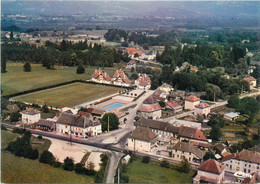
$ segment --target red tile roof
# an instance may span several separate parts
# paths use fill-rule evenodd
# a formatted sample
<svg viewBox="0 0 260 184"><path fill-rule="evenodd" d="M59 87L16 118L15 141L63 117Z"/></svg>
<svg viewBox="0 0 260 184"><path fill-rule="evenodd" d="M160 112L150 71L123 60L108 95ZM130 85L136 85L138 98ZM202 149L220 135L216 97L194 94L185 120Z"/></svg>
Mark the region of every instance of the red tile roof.
<svg viewBox="0 0 260 184"><path fill-rule="evenodd" d="M200 97L199 99L198 97L194 95L191 95L187 98L186 99L187 101L196 102L196 101L200 101Z"/></svg>
<svg viewBox="0 0 260 184"><path fill-rule="evenodd" d="M123 70L119 69L118 71L117 69L113 76L113 78L120 78L124 81L122 82L129 84L130 82L130 81L127 77Z"/></svg>
<svg viewBox="0 0 260 184"><path fill-rule="evenodd" d="M90 117L91 113L81 111L77 114L80 116Z"/></svg>
<svg viewBox="0 0 260 184"><path fill-rule="evenodd" d="M111 81L111 79L109 75L105 72L101 70L94 70L96 71L92 74L92 78L96 78L101 75L103 76L103 78L107 81Z"/></svg>
<svg viewBox="0 0 260 184"><path fill-rule="evenodd" d="M250 76L246 77L242 80L244 80L250 84L253 84L253 81L257 81L256 80L254 77Z"/></svg>
<svg viewBox="0 0 260 184"><path fill-rule="evenodd" d="M157 103L156 104L146 105L145 105L138 111L145 112L152 112L156 111L161 110L161 106Z"/></svg>
<svg viewBox="0 0 260 184"><path fill-rule="evenodd" d="M41 112L36 109L30 108L26 108L26 110L22 111L22 114L34 115L39 113Z"/></svg>
<svg viewBox="0 0 260 184"><path fill-rule="evenodd" d="M209 107L209 105L207 103L203 102L199 103L201 104L195 106L195 107L203 109Z"/></svg>
<svg viewBox="0 0 260 184"><path fill-rule="evenodd" d="M190 127L182 126L180 128L180 136L184 137L191 138L199 140L207 141L206 137L203 134L199 129Z"/></svg>
<svg viewBox="0 0 260 184"><path fill-rule="evenodd" d="M169 102L167 102L166 105L170 106L172 108L179 106L180 106L177 102L173 101Z"/></svg>
<svg viewBox="0 0 260 184"><path fill-rule="evenodd" d="M213 173L217 174L221 174L225 168L225 165L218 162L218 161L211 159L210 159L206 161L199 166L198 170L200 170Z"/></svg>

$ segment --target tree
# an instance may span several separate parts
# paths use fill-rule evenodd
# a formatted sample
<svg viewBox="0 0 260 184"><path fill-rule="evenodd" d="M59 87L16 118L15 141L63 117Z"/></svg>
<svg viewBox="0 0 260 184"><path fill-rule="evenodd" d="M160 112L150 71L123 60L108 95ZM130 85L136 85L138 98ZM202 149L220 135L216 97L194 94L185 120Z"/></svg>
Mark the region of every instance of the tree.
<svg viewBox="0 0 260 184"><path fill-rule="evenodd" d="M37 149L35 149L37 148L33 149L29 157L29 158L34 160L37 159L38 159L39 155L39 153Z"/></svg>
<svg viewBox="0 0 260 184"><path fill-rule="evenodd" d="M260 104L260 95L258 95L257 97L256 95L256 99Z"/></svg>
<svg viewBox="0 0 260 184"><path fill-rule="evenodd" d="M113 130L118 129L119 121L119 120L116 114L112 113L106 113L101 120L102 124L102 131L108 131L108 122L109 124L109 130Z"/></svg>
<svg viewBox="0 0 260 184"><path fill-rule="evenodd" d="M136 53L134 55L135 58L139 57L139 55L140 54Z"/></svg>
<svg viewBox="0 0 260 184"><path fill-rule="evenodd" d="M232 108L236 108L239 107L240 100L238 96L237 95L233 95L229 98L228 103L228 107Z"/></svg>
<svg viewBox="0 0 260 184"><path fill-rule="evenodd" d="M18 112L14 112L10 114L10 120L11 122L15 122L19 121L19 119L21 116L22 115Z"/></svg>
<svg viewBox="0 0 260 184"><path fill-rule="evenodd" d="M149 163L150 161L150 157L148 156L144 156L142 160L142 163Z"/></svg>
<svg viewBox="0 0 260 184"><path fill-rule="evenodd" d="M71 171L75 170L74 169L74 163L73 159L72 159L68 157L67 156L64 160L64 167L63 165L64 170Z"/></svg>
<svg viewBox="0 0 260 184"><path fill-rule="evenodd" d="M214 140L217 141L219 140L222 135L222 133L220 127L218 125L214 125L211 130L210 133L209 137Z"/></svg>
<svg viewBox="0 0 260 184"><path fill-rule="evenodd" d="M7 72L6 69L6 63L7 59L6 54L5 52L2 52L1 57L1 73L6 73Z"/></svg>
<svg viewBox="0 0 260 184"><path fill-rule="evenodd" d="M189 173L191 169L191 168L187 159L184 158L181 162L177 167L177 170L184 173Z"/></svg>
<svg viewBox="0 0 260 184"><path fill-rule="evenodd" d="M31 67L30 63L26 62L23 67L24 68L24 72L31 72Z"/></svg>
<svg viewBox="0 0 260 184"><path fill-rule="evenodd" d="M75 73L80 74L81 74L85 73L85 69L83 65L79 65L77 68L77 72Z"/></svg>
<svg viewBox="0 0 260 184"><path fill-rule="evenodd" d="M145 50L149 50L149 44L147 43L146 42L143 46L144 51Z"/></svg>
<svg viewBox="0 0 260 184"><path fill-rule="evenodd" d="M259 102L255 99L252 97L246 97L240 100L239 108L238 106L236 109L236 111L240 112L241 114L245 114L251 117L255 117L254 116L259 110Z"/></svg>
<svg viewBox="0 0 260 184"><path fill-rule="evenodd" d="M204 156L203 159L205 161L209 159L214 159L215 157L214 153L210 151L207 151Z"/></svg>
<svg viewBox="0 0 260 184"><path fill-rule="evenodd" d="M78 162L75 166L75 172L81 174L85 173L84 172L84 168L83 164L79 163Z"/></svg>
<svg viewBox="0 0 260 184"><path fill-rule="evenodd" d="M49 109L47 105L45 103L42 107L42 111L45 113L49 113Z"/></svg>
<svg viewBox="0 0 260 184"><path fill-rule="evenodd" d="M39 162L44 163L51 165L54 165L55 161L55 158L51 152L45 150L45 152L44 150L40 157Z"/></svg>

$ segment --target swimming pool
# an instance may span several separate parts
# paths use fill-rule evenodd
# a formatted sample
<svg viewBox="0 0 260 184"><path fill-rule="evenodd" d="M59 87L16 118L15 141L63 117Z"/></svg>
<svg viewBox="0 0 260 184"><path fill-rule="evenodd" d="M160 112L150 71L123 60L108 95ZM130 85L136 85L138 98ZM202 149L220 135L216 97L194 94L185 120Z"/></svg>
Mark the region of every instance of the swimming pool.
<svg viewBox="0 0 260 184"><path fill-rule="evenodd" d="M115 109L124 105L126 104L124 103L119 102L115 102L113 103L105 106L102 108L111 109Z"/></svg>

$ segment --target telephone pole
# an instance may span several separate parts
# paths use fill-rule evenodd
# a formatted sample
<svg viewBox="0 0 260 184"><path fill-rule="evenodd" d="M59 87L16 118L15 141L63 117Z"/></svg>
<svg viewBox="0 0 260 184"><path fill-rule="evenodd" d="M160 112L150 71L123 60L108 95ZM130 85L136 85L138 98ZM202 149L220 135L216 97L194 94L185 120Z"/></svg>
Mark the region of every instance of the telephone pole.
<svg viewBox="0 0 260 184"><path fill-rule="evenodd" d="M109 133L109 113L108 115L108 129L107 127Z"/></svg>
<svg viewBox="0 0 260 184"><path fill-rule="evenodd" d="M120 183L120 168L118 168L118 184Z"/></svg>

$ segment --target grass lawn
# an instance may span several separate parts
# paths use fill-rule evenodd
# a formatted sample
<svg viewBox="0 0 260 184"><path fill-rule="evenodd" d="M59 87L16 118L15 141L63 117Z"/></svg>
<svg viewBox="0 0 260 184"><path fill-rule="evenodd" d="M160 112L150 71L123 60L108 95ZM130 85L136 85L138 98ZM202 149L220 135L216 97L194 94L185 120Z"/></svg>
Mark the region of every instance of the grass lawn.
<svg viewBox="0 0 260 184"><path fill-rule="evenodd" d="M66 171L60 168L55 168L46 164L42 164L37 160L32 160L21 157L17 157L11 153L3 150L7 146L9 142L14 141L20 134L13 133L10 131L5 131L1 130L1 142L2 146L1 155L1 182L4 183L94 183L94 177L83 175L79 175L74 172ZM32 137L32 140L31 140L33 148L37 148L41 154L42 150L43 151L48 149L51 143L49 140L39 140L36 137Z"/></svg>
<svg viewBox="0 0 260 184"><path fill-rule="evenodd" d="M13 99L21 101L37 103L37 100L44 101L44 103L50 106L57 107L66 107L64 106L70 107L89 101L90 101L103 97L116 93L122 89L119 88L106 86L90 84L82 83L74 83L72 84L71 84L55 88L32 93L15 97Z"/></svg>
<svg viewBox="0 0 260 184"><path fill-rule="evenodd" d="M83 175L76 174L75 172L66 171L62 169L53 167L46 164L39 163L38 160L34 160L26 159L22 157L18 157L6 151L2 151L1 156L2 160L1 165L1 182L4 183L90 183L94 181L94 177Z"/></svg>
<svg viewBox="0 0 260 184"><path fill-rule="evenodd" d="M85 74L76 74L76 67L55 66L56 70L49 70L39 64L32 64L32 72L23 72L23 64L19 63L13 63L9 62L11 63L7 63L7 72L1 74L2 95L9 95L15 93L47 86L61 83L78 79L90 79L96 67L89 67L85 68ZM114 68L104 68L105 71L111 76L117 68L116 64Z"/></svg>
<svg viewBox="0 0 260 184"><path fill-rule="evenodd" d="M131 163L129 163L126 175L129 176L129 183L191 183L192 181L192 174L187 174L181 173L175 170L161 167L159 162L152 161L151 160L149 164L145 164L141 162L141 159L137 159Z"/></svg>

